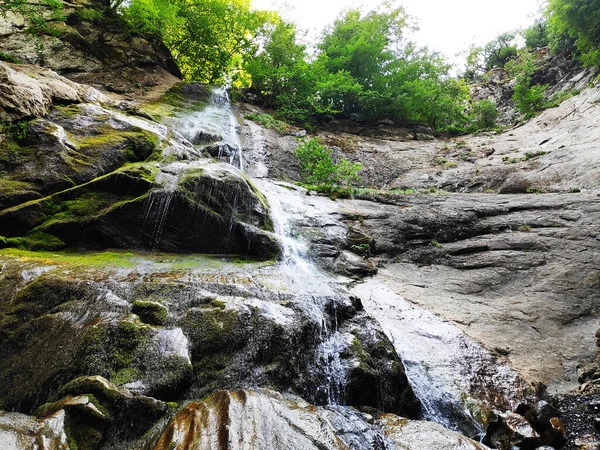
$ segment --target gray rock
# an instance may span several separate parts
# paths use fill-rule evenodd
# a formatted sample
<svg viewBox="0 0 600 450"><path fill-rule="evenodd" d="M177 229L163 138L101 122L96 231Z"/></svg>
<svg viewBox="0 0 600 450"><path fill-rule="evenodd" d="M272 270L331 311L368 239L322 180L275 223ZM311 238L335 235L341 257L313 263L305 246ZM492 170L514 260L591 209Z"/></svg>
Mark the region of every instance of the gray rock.
<svg viewBox="0 0 600 450"><path fill-rule="evenodd" d="M53 71L32 66L16 65L0 62L0 120L6 120L10 121L33 117L44 117L49 113L54 103L72 103L87 102L108 103L107 97L91 87L78 84L58 75Z"/></svg>

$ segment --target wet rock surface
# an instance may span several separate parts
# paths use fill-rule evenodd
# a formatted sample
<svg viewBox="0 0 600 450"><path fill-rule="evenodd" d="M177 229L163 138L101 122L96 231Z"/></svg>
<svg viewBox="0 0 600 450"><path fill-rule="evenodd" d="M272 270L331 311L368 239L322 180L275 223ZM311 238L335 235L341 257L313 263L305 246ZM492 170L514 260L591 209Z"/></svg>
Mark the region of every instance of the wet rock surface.
<svg viewBox="0 0 600 450"><path fill-rule="evenodd" d="M138 256L134 267L128 268L108 262L96 267L58 261L39 271L48 261L20 257L3 259L0 335L3 342L0 369L2 408L48 417L64 409L70 422L77 420L98 438L96 448L117 448L123 441L136 442L167 413L166 401L183 403L187 399L202 399L216 390L263 386L294 392L318 404L327 404L331 395L328 378L331 354L322 347L328 344L322 327L332 328L335 321L339 335L340 367L348 367L348 376L337 381L338 402L418 417L419 407L408 384L401 361L387 339L370 317L356 308L351 300L341 297L323 298L329 312L322 319L329 323L316 322L306 304L310 300L286 288L286 278L281 278L279 290L273 291L274 282L281 277L276 267L258 263L236 268L234 264L191 259L188 264L196 269L186 269L161 262L163 258ZM160 323L141 306L162 305ZM128 432L120 428L120 416L134 422ZM96 423L87 418L92 412L98 416ZM36 276L29 276L32 267L36 269ZM254 279L247 278L249 269Z"/></svg>
<svg viewBox="0 0 600 450"><path fill-rule="evenodd" d="M171 420L156 444L151 448L155 450L196 448L200 449L220 447L231 449L245 448L262 449L288 449L292 444L294 449L335 449L366 448L381 449L390 448L417 449L428 448L445 449L484 450L486 447L432 423L413 421L389 415L374 421L372 416L342 407L316 408L297 398L285 397L280 394L265 390L255 391L218 392L203 402L189 404Z"/></svg>

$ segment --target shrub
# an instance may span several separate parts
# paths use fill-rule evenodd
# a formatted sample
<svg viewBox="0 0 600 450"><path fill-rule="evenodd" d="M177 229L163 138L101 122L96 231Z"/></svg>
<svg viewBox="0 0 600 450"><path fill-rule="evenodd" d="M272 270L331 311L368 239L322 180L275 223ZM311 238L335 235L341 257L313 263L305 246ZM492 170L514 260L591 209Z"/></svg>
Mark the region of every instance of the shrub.
<svg viewBox="0 0 600 450"><path fill-rule="evenodd" d="M474 129L491 129L495 127L498 116L498 113L496 105L492 100L484 99L474 104L472 109L473 125Z"/></svg>
<svg viewBox="0 0 600 450"><path fill-rule="evenodd" d="M327 186L325 187L340 186L347 187L360 181L360 177L358 173L362 168L361 163L354 163L342 158L338 164L334 163L331 154L331 150L322 145L318 138L311 139L302 141L295 151L300 165L302 180L306 183L318 186Z"/></svg>

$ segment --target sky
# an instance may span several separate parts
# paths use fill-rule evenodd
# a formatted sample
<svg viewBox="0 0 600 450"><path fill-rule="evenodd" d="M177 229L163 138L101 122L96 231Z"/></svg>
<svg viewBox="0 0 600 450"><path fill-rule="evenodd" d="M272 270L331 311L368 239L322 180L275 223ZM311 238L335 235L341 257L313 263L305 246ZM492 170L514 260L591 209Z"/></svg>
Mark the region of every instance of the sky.
<svg viewBox="0 0 600 450"><path fill-rule="evenodd" d="M409 37L420 45L445 54L449 60L460 66L464 58L456 54L466 51L471 43L484 44L503 32L526 27L533 22L533 16L537 16L543 0L506 0L502 2L487 0L402 0L401 3L407 12L416 19L419 30ZM321 30L335 19L342 10L357 6L376 6L380 1L358 0L252 0L254 8L280 11L285 19L295 22L300 28L309 32L308 36L318 36Z"/></svg>

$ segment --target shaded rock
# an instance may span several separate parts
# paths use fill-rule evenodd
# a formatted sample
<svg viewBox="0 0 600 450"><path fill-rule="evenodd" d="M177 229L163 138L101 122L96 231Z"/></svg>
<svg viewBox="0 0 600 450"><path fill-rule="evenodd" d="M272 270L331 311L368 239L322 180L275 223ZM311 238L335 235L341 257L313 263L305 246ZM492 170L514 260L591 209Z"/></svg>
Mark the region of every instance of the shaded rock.
<svg viewBox="0 0 600 450"><path fill-rule="evenodd" d="M515 446L525 449L534 449L542 444L539 434L535 431L530 423L523 417L515 413L507 412L499 415L497 422L490 424L487 430L485 442L496 448L509 449Z"/></svg>
<svg viewBox="0 0 600 450"><path fill-rule="evenodd" d="M168 311L166 307L157 302L151 302L137 301L132 304L132 312L138 315L142 321L151 325L155 325L160 326L165 325L168 317Z"/></svg>
<svg viewBox="0 0 600 450"><path fill-rule="evenodd" d="M201 132L198 133L192 138L191 143L195 145L200 145L207 144L220 141L222 140L222 136L215 135L207 133L201 131ZM213 156L215 155L210 154Z"/></svg>
<svg viewBox="0 0 600 450"><path fill-rule="evenodd" d="M373 262L361 256L343 250L334 262L333 270L337 273L342 275L362 277L374 275L377 271L377 268Z"/></svg>
<svg viewBox="0 0 600 450"><path fill-rule="evenodd" d="M66 18L65 22L56 21L47 9L42 8L41 15L52 32L42 33L34 38L26 31L29 23L16 13L3 17L0 36L0 46L8 53L29 64L38 64L83 80L87 83L99 83L114 91L128 92L136 89L141 92L146 84L156 84L164 75L158 75L159 71L169 72L180 78L181 75L167 48L163 45L133 33L124 20L115 10L108 8L102 0L92 0L79 5L65 4L61 12Z"/></svg>
<svg viewBox="0 0 600 450"><path fill-rule="evenodd" d="M17 261L3 260L3 281L0 294L0 356L4 362L0 367L0 407L29 413L44 403L87 395L100 411L105 408L118 430L118 416L136 413L146 430L164 409L164 404L143 396L167 400L182 398L204 398L216 390L239 387L267 386L300 394L314 402L326 404L333 389L338 391L340 401L418 417L418 404L407 381L401 361L379 326L363 312L357 311L358 302L342 297L324 297L323 316L314 317L314 299L289 290L272 291L279 278L274 268L250 262L224 275L219 264L213 269L203 268L210 259L193 262L199 271L177 273L177 259L171 269L160 256L154 262L141 255L135 258L139 267L124 268L119 263L102 268L79 261L75 264L58 264L47 270L29 260L26 270ZM168 310L167 327L147 325L130 312L140 307L140 303L162 304ZM334 388L331 367L341 370ZM73 276L92 278L93 282L74 282ZM338 355L326 350L329 344L338 345ZM361 369L347 377L345 370L353 366ZM63 407L47 405L45 411L55 411ZM340 331L324 335L322 330L335 328ZM143 266L145 273L142 278L137 271ZM23 287L24 275L30 281ZM188 276L194 281L181 281Z"/></svg>

